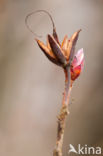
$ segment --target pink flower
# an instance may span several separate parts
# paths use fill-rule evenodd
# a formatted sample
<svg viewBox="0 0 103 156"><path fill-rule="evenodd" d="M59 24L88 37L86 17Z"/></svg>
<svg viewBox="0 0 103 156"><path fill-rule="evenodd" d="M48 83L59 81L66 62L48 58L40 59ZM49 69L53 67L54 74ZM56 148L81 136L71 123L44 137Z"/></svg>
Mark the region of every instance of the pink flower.
<svg viewBox="0 0 103 156"><path fill-rule="evenodd" d="M74 56L71 67L71 80L73 80L74 81L80 74L83 68L84 64L84 55L83 48L79 50L78 50L76 54Z"/></svg>

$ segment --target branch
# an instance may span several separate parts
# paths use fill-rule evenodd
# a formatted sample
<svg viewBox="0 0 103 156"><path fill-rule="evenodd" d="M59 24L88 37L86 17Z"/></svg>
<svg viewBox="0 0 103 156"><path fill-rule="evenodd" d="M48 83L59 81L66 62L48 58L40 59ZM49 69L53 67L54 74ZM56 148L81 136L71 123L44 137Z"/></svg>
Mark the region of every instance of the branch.
<svg viewBox="0 0 103 156"><path fill-rule="evenodd" d="M71 82L71 78L70 67L71 66L67 67L64 69L65 77L65 89L63 94L63 98L62 105L60 113L58 117L58 122L57 135L56 146L53 152L53 156L62 156L62 149L63 143L64 133L66 118L69 113L68 109L69 101L70 92L72 87Z"/></svg>

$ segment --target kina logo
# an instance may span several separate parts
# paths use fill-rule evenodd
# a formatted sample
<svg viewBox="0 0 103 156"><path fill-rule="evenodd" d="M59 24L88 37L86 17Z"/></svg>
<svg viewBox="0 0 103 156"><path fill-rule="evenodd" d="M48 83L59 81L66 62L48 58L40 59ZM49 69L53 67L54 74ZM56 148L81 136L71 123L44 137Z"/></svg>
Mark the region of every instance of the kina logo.
<svg viewBox="0 0 103 156"><path fill-rule="evenodd" d="M102 154L102 150L101 147L90 147L86 145L82 146L79 144L78 143L77 149L71 144L69 144L69 149L68 154L73 153L82 155L83 154L87 154L87 155L89 154L92 155L90 154L94 155L92 154L101 155Z"/></svg>

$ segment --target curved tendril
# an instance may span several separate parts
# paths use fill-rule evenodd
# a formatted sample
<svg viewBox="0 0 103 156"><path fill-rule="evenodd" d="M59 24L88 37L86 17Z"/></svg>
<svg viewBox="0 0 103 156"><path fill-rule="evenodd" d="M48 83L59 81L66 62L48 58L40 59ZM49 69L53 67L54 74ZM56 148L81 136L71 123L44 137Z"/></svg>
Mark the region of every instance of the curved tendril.
<svg viewBox="0 0 103 156"><path fill-rule="evenodd" d="M39 12L43 12L47 14L49 16L52 23L53 28L53 32L55 29L55 25L53 20L52 17L48 11L44 10L37 10L33 12L32 12L27 15L25 19L25 23L29 31L36 37L37 37L41 38L42 36L41 35L37 35L37 34L33 32L28 23L28 19L30 16Z"/></svg>

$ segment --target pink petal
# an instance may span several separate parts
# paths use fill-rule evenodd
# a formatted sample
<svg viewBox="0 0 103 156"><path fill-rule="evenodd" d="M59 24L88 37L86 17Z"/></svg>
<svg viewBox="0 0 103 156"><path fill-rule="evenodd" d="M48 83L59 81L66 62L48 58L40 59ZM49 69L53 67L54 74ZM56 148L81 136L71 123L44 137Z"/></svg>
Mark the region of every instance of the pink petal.
<svg viewBox="0 0 103 156"><path fill-rule="evenodd" d="M84 63L84 55L83 48L79 50L78 50L74 57L72 64L73 68L74 68L82 64L83 61Z"/></svg>

